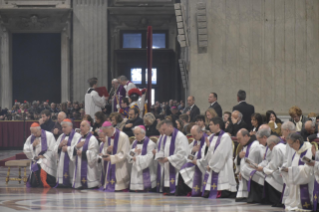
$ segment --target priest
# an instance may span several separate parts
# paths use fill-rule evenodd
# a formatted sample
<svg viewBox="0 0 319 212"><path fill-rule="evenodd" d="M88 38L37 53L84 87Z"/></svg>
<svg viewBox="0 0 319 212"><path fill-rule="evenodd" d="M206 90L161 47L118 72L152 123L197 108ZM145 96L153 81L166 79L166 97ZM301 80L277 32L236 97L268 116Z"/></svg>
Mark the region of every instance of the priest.
<svg viewBox="0 0 319 212"><path fill-rule="evenodd" d="M260 175L255 175L256 170L251 167L249 163L246 162L247 158L253 164L257 164L261 163L262 159L261 152L262 152L262 148L254 135L250 135L248 129L240 129L237 134L237 140L243 147L242 151L239 154L235 159L236 168L236 172L238 175L239 185L236 200L236 202L259 203L262 203L260 198L263 190L264 177L260 177Z"/></svg>
<svg viewBox="0 0 319 212"><path fill-rule="evenodd" d="M130 150L130 144L128 136L124 133L113 127L111 122L105 121L101 128L106 136L106 140L101 153L103 158L102 164L104 171L104 175L101 180L102 182L102 186L100 189L107 192L111 192L127 190L129 187L129 181L130 179L128 162L126 156Z"/></svg>
<svg viewBox="0 0 319 212"><path fill-rule="evenodd" d="M115 92L113 98L113 106L112 104L113 108L113 112L116 112L120 110L121 108L121 104L123 97L124 99L126 95L126 91L124 87L122 86L124 85L119 84L118 80L117 79L113 79L112 84L114 83L115 87Z"/></svg>
<svg viewBox="0 0 319 212"><path fill-rule="evenodd" d="M74 154L74 150L75 146L81 137L81 135L73 130L73 124L71 120L69 119L64 119L61 123L63 133L60 135L56 143L55 148L56 157L58 162L57 179L57 181L58 187L63 188L71 188L74 176L73 177L74 171L74 159L75 155Z"/></svg>
<svg viewBox="0 0 319 212"><path fill-rule="evenodd" d="M97 173L98 167L97 163L98 159L97 157L98 149L99 148L97 139L91 134L90 130L91 126L89 122L85 120L81 122L80 128L82 137L78 141L74 148L74 153L76 156L72 158L75 162L75 169L73 181L73 188L81 189L96 188L100 185L99 184Z"/></svg>
<svg viewBox="0 0 319 212"><path fill-rule="evenodd" d="M27 187L37 187L50 188L56 186L56 177L57 165L56 158L54 153L54 149L56 141L53 134L50 132L42 130L38 123L33 123L30 128L31 134L26 141L24 145L23 151L25 155L26 155L28 159L32 160L31 165L31 173L28 179L27 183Z"/></svg>
<svg viewBox="0 0 319 212"><path fill-rule="evenodd" d="M152 151L156 148L156 144L146 136L146 129L142 124L133 128L134 135L136 139L132 144L131 149L128 155L128 162L132 164L131 175L130 173L131 178L130 185L130 190L139 192L143 191L145 192L153 190L156 186L156 161L154 161Z"/></svg>
<svg viewBox="0 0 319 212"><path fill-rule="evenodd" d="M233 164L233 152L232 141L229 135L223 131L224 125L222 118L218 117L213 117L210 122L210 129L213 134L209 137L208 148L205 158L199 159L196 163L201 169L205 174L203 184L203 192L202 194L204 198L217 199L217 191L220 191L220 198L235 198L237 189L236 188L236 183L234 175Z"/></svg>
<svg viewBox="0 0 319 212"><path fill-rule="evenodd" d="M304 142L303 137L298 133L293 133L288 135L287 139L287 143L295 152L290 160L289 158L286 164L292 164L288 167L281 167L281 173L284 181L289 187L289 196L286 198L284 203L286 210L307 210L312 211L312 198L314 183L314 171L313 167L308 165L304 163L302 159L304 156L310 159L312 158L312 145L308 142Z"/></svg>
<svg viewBox="0 0 319 212"><path fill-rule="evenodd" d="M205 157L205 151L202 152L202 148L206 146L205 142L206 142L207 135L202 131L200 126L194 125L191 129L191 133L194 139L194 140L190 145L188 153L185 157L187 158L187 162L181 169L179 173L178 180L179 182L176 191L176 196L191 196L195 197L198 196L202 196L202 183L205 172L200 170L200 166L199 168L195 162Z"/></svg>
<svg viewBox="0 0 319 212"><path fill-rule="evenodd" d="M128 97L128 94L129 90L134 89L132 88L136 88L136 85L130 81L128 80L126 76L123 75L118 78L119 83L123 86L126 92L126 97Z"/></svg>
<svg viewBox="0 0 319 212"><path fill-rule="evenodd" d="M175 195L176 189L177 184L178 186L178 174L180 170L186 161L185 157L189 151L189 144L187 139L185 135L181 132L174 128L172 122L168 120L163 120L159 125L160 130L165 136L159 141L158 146L158 151L157 156L161 156L159 154L160 151L162 153L161 157L156 157L158 162L157 173L157 192L162 192L166 195Z"/></svg>

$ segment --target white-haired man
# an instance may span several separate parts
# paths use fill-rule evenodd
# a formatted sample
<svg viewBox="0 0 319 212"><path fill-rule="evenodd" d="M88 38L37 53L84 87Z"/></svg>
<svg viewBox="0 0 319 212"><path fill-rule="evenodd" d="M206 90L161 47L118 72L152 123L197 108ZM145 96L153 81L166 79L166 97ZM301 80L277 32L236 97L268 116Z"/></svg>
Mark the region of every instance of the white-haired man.
<svg viewBox="0 0 319 212"><path fill-rule="evenodd" d="M231 117L231 123L230 123L225 131L229 133L232 136L236 136L238 131L243 128L244 128L248 130L247 125L248 124L244 122L242 113L236 110L232 112Z"/></svg>
<svg viewBox="0 0 319 212"><path fill-rule="evenodd" d="M68 188L72 187L72 184L74 176L74 158L76 154L76 151L74 151L74 148L77 143L81 137L81 135L73 130L73 124L71 120L69 119L65 119L61 122L62 128L62 132L63 132L59 137L56 143L55 147L55 151L58 162L57 179L58 187L64 188Z"/></svg>
<svg viewBox="0 0 319 212"><path fill-rule="evenodd" d="M126 93L126 91L123 85L121 85L117 79L113 79L112 82L112 86L114 90L114 93L112 101L113 101L113 105L112 103L113 108L113 112L116 112L120 110L121 108L121 102L124 97L125 99Z"/></svg>
<svg viewBox="0 0 319 212"><path fill-rule="evenodd" d="M189 151L189 144L187 139L183 133L174 128L172 122L168 120L164 120L159 124L160 130L165 136L158 143L158 152L162 151L163 155L156 155L161 158L158 159L157 176L157 192L164 192L164 195L175 195L176 189L177 184L178 186L178 174L180 170L186 161L186 156Z"/></svg>
<svg viewBox="0 0 319 212"><path fill-rule="evenodd" d="M57 117L57 121L56 121L53 129L52 132L54 134L56 141L62 133L62 127L61 123L62 123L64 119L66 119L67 116L66 116L65 112L61 111L63 112L59 112Z"/></svg>
<svg viewBox="0 0 319 212"><path fill-rule="evenodd" d="M82 121L80 126L81 134L81 138L77 142L73 150L76 151L76 157L72 158L75 160L75 169L73 181L73 188L81 189L94 188L98 187L99 184L97 171L98 167L97 163L97 159L98 148L99 148L97 139L91 134L90 130L91 126L87 120Z"/></svg>
<svg viewBox="0 0 319 212"><path fill-rule="evenodd" d="M133 89L131 88L136 88L136 85L130 81L128 80L126 76L123 75L119 77L118 78L119 83L123 86L126 92L126 97L128 97L128 94L129 90Z"/></svg>
<svg viewBox="0 0 319 212"><path fill-rule="evenodd" d="M129 185L129 181L130 179L129 174L128 163L126 157L127 154L130 150L130 144L128 136L124 133L113 127L111 122L105 121L101 128L106 136L105 138L106 140L103 147L102 154L103 161L102 162L103 171L102 172L103 174L101 178L102 186L100 189L108 192L112 192L124 190L128 189Z"/></svg>
<svg viewBox="0 0 319 212"><path fill-rule="evenodd" d="M156 187L156 165L157 165L155 160L153 160L153 155L152 150L156 149L156 144L146 136L146 131L144 125L140 125L133 128L133 132L135 136L136 140L132 143L131 150L128 154L129 154L128 159L129 163L132 163L130 187L130 190L137 191L150 191Z"/></svg>
<svg viewBox="0 0 319 212"><path fill-rule="evenodd" d="M54 149L56 141L52 133L42 130L38 123L33 123L30 128L31 134L26 141L24 145L23 152L26 154L27 158L32 160L31 167L31 173L28 179L27 186L30 187L41 187L48 188L56 186L56 175L57 167L56 158L54 153Z"/></svg>

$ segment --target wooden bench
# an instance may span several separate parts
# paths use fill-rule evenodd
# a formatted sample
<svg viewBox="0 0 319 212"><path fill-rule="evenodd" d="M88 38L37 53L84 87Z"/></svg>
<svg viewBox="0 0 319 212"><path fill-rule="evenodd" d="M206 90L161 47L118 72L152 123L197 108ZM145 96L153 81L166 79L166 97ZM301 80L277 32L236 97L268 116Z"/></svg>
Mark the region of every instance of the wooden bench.
<svg viewBox="0 0 319 212"><path fill-rule="evenodd" d="M6 179L6 183L7 185L10 180L13 181L19 181L19 185L23 179L24 184L26 184L27 180L26 168L30 166L31 160L11 160L6 162L5 161L5 166L8 167L7 175ZM11 167L18 167L19 169L19 177L17 178L10 178L10 171ZM21 177L21 168L24 168L24 176L22 179Z"/></svg>

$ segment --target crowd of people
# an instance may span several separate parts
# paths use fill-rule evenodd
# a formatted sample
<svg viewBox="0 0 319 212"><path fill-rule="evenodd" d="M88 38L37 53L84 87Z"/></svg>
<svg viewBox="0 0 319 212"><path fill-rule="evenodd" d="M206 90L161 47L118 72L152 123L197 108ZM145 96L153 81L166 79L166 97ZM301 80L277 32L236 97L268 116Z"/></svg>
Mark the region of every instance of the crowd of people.
<svg viewBox="0 0 319 212"><path fill-rule="evenodd" d="M208 109L202 114L196 105L194 96L188 96L186 107L182 102L171 100L166 104L156 103L151 111L145 110L145 90L140 90L123 75L112 81L113 91L109 98L96 94L97 78L89 79L90 87L85 95L85 112L79 129L74 129L72 117L64 111L56 111L57 123L50 119L51 111L47 109L42 111L42 123L34 123L31 127L31 134L24 146L24 152L32 162L28 186L35 187L55 187L84 189L95 188L108 192L121 191L147 192L152 191L169 195L211 198L235 198L236 202L259 203L276 207L284 207L288 210L317 210L319 190L319 154L317 142L319 141L318 124L319 118L313 113L304 115L299 107L294 106L289 109L290 120L283 124L274 111L267 111L266 114L255 113L254 107L246 102L246 92L240 89L237 94L237 103L231 112L223 112L216 93L210 93L208 97ZM103 110L107 104L111 105L111 114L105 114Z"/></svg>

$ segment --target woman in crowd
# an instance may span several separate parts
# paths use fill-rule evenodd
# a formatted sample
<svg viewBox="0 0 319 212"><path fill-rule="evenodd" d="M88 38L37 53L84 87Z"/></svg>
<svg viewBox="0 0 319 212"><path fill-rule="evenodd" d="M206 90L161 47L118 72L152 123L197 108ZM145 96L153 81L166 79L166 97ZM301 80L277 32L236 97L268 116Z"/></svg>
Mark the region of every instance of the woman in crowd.
<svg viewBox="0 0 319 212"><path fill-rule="evenodd" d="M146 113L143 118L144 123L146 130L146 136L150 137L151 136L158 136L159 134L158 130L156 129L157 123L157 121L155 117L152 113Z"/></svg>
<svg viewBox="0 0 319 212"><path fill-rule="evenodd" d="M223 113L223 118L222 116L224 123L225 123L230 120L231 120L231 113L227 111ZM225 125L225 130L227 128Z"/></svg>
<svg viewBox="0 0 319 212"><path fill-rule="evenodd" d="M205 121L206 129L210 130L209 129L209 124L211 119L218 116L216 112L213 108L210 108L206 110L205 115Z"/></svg>
<svg viewBox="0 0 319 212"><path fill-rule="evenodd" d="M282 135L281 130L282 121L278 118L277 117L274 111L270 110L269 109L266 113L266 122L269 126L271 129L272 133L274 133L278 135L279 136L281 136Z"/></svg>
<svg viewBox="0 0 319 212"><path fill-rule="evenodd" d="M118 130L122 131L123 127L124 127L127 120L127 118L123 118L121 114L117 112L112 113L110 115L110 119L113 125L113 127L117 128Z"/></svg>
<svg viewBox="0 0 319 212"><path fill-rule="evenodd" d="M185 134L184 130L184 126L182 121L179 119L178 118L175 122L177 126L177 129Z"/></svg>
<svg viewBox="0 0 319 212"><path fill-rule="evenodd" d="M255 114L252 114L251 119L252 129L250 133L250 135L255 135L259 128L263 123L263 122L261 114L257 113L253 113Z"/></svg>

